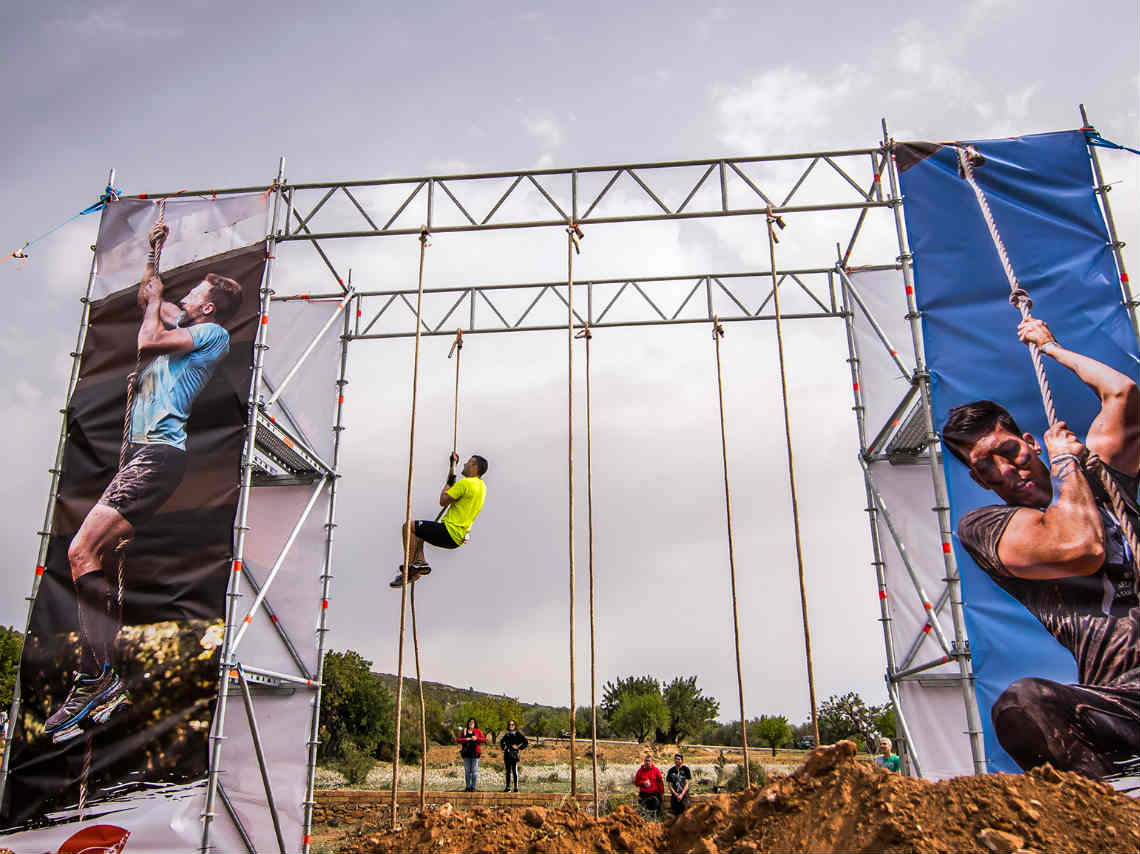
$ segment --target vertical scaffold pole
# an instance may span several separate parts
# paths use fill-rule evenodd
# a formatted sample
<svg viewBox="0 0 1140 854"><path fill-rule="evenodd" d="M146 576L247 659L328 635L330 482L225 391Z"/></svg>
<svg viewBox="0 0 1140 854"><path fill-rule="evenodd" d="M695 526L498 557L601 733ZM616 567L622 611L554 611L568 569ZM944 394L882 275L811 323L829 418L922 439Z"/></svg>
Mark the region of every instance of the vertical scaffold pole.
<svg viewBox="0 0 1140 854"><path fill-rule="evenodd" d="M277 234L285 171L285 159L283 155L279 160L277 173L273 186L273 210L267 238L267 257L260 295L259 314L253 352L253 364L247 412L247 431L241 462L241 481L234 533L234 556L227 591L225 634L220 657L218 696L210 740L210 758L205 803L202 819L201 853L208 854L210 847L210 834L219 783L220 762L229 689L229 673L235 662L231 662L231 645L238 627L235 623L237 601L241 596L241 571L246 537L252 477L254 451L257 433L257 417L264 365L264 356L267 346L269 311L272 291L270 283L277 242Z"/></svg>
<svg viewBox="0 0 1140 854"><path fill-rule="evenodd" d="M872 549L872 564L875 573L887 669L885 679L889 694L896 716L905 735L908 754L917 775L921 777L921 768L915 746L910 740L909 733L894 677L898 669L894 651L892 621L888 599L885 564L878 528L878 512L872 489L869 465L864 470L864 483ZM848 361L850 368L860 451L865 460L868 453L866 421L866 412L863 400L863 379L854 328L854 312L845 282L840 278L842 307L848 348ZM843 256L841 250L839 256L841 265Z"/></svg>
<svg viewBox="0 0 1140 854"><path fill-rule="evenodd" d="M1112 249L1117 263L1123 297L1136 337L1140 342L1140 302L1135 297L1132 291L1122 252L1124 242L1119 239L1108 196L1111 186L1105 183L1096 147L1087 144L1096 182L1095 192L1100 196ZM1084 106L1080 103L1079 107L1083 128L1092 128Z"/></svg>
<svg viewBox="0 0 1140 854"><path fill-rule="evenodd" d="M915 376L919 384L921 405L936 503L935 510L939 524L942 553L954 630L954 657L958 664L974 773L983 774L987 772L985 753L964 618L960 578L953 549L947 485L942 460L941 442L933 424L929 373L926 366L921 319L915 295L911 256L906 238L893 141L889 136L885 119L882 119L883 144L888 153L888 170L900 264L902 268L907 309L915 360Z"/></svg>
<svg viewBox="0 0 1140 854"><path fill-rule="evenodd" d="M81 315L63 407L60 411L61 419L53 465L49 471L51 476L48 497L41 529L38 533L39 539L32 589L28 597L24 637L29 632L33 608L44 573L54 519L55 504L61 482L63 458L66 444L68 425L68 408L78 382L90 311L90 299L94 279L98 272L96 247L93 243L91 248L92 256L85 293L80 301L82 305ZM9 734L14 733L21 706L21 688L19 676L17 672L9 714ZM0 767L0 804L3 803L9 767L10 748L13 739L9 737L5 741ZM106 188L114 186L115 170L111 169L108 174Z"/></svg>
<svg viewBox="0 0 1140 854"><path fill-rule="evenodd" d="M310 852L312 822L315 805L315 778L319 745L320 709L322 693L325 638L329 630L327 618L331 587L333 542L336 525L336 505L341 437L344 430L343 413L347 381L347 361L352 319L347 308L343 313L340 360L336 388L336 403L333 430L333 441L324 554L321 577L321 596L317 630L317 652L316 685L313 697L306 774L306 788L302 845L303 854ZM357 318L359 316L360 297L355 297ZM348 279L351 287L351 269Z"/></svg>

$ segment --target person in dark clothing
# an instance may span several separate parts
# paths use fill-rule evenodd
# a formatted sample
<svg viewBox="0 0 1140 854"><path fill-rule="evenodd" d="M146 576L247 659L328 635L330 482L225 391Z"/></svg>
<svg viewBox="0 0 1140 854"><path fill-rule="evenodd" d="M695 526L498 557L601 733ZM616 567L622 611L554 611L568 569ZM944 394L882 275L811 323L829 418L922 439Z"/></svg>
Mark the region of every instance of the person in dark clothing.
<svg viewBox="0 0 1140 854"><path fill-rule="evenodd" d="M691 773L689 768L683 764L683 755L677 752L674 756L674 764L667 773L666 782L670 795L670 806L674 815L679 815L689 808L690 802Z"/></svg>
<svg viewBox="0 0 1140 854"><path fill-rule="evenodd" d="M517 728L515 720L508 720L507 729L499 743L504 755L505 777L505 785L504 792L512 790L511 782L513 778L513 791L518 793L518 776L517 767L520 756L520 751L526 749L529 743L527 738Z"/></svg>
<svg viewBox="0 0 1140 854"><path fill-rule="evenodd" d="M957 529L959 540L981 569L1014 598L1021 602L1076 660L1079 684L1065 685L1041 678L1021 678L1009 686L991 707L995 736L1023 770L1047 763L1097 779L1116 773L1140 755L1140 610L1131 550L1099 478L1086 476L1083 462L1095 452L1125 498L1126 512L1134 528L1140 527L1136 498L1140 472L1140 394L1133 379L1093 359L1061 347L1043 321L1031 319L1020 324L1018 336L1078 375L1100 399L1102 405L1083 442L1061 421L1043 434L1050 461L1048 468L1040 457L1041 448L1033 434L1022 433L1007 410L992 401L980 401L952 408L941 435L947 448L970 469L971 479L1006 502L975 509L962 516Z"/></svg>
<svg viewBox="0 0 1140 854"><path fill-rule="evenodd" d="M482 746L487 741L484 733L479 729L475 718L469 718L466 725L460 732L458 739L461 757L464 765L465 779L465 791L472 792L476 791L479 757L481 756Z"/></svg>

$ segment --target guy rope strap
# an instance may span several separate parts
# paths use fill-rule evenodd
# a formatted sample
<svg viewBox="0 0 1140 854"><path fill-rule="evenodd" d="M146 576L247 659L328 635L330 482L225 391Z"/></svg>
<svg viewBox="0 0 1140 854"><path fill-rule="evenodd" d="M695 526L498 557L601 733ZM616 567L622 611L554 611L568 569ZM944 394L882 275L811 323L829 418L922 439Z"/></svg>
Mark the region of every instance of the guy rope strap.
<svg viewBox="0 0 1140 854"><path fill-rule="evenodd" d="M1023 320L1031 318L1032 299L1018 280L984 192L976 181L973 169L986 161L972 146L958 145L956 149L960 174L972 189L1011 290L1009 301L1020 313ZM1125 500L1115 479L1099 456L1090 450L1084 464L1086 470L1097 478L1109 498L1115 516L1130 550L1133 569L1133 589L1140 594L1140 539L1129 515ZM1050 428L1058 422L1053 396L1044 367L1040 347L1031 341L1027 343L1047 420Z"/></svg>

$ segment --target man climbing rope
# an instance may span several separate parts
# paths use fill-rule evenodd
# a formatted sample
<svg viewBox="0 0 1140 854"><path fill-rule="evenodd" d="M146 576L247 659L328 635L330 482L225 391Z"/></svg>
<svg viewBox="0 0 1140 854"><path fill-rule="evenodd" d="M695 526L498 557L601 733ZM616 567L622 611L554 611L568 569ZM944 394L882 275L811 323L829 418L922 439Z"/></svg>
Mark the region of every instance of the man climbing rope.
<svg viewBox="0 0 1140 854"><path fill-rule="evenodd" d="M129 700L126 687L114 670L112 651L120 626L122 581L110 582L105 568L113 564L115 552L126 548L140 525L145 524L174 493L186 470L186 423L196 399L229 349L229 334L223 325L241 305L241 284L211 272L176 305L163 299L164 285L156 273L156 258L170 231L161 221L148 234L151 251L137 296L144 315L136 337L139 357L154 357L132 383L133 399L129 414L129 440L118 471L83 521L69 547L68 557L76 593L81 661L66 699L46 721L45 729L58 743L82 734L81 723L103 724L116 708Z"/></svg>
<svg viewBox="0 0 1140 854"><path fill-rule="evenodd" d="M417 520L412 523L410 550L412 557L408 572L409 583L432 571L424 556L424 542L439 548L456 549L463 544L476 518L482 509L486 494L486 487L482 479L488 468L487 460L479 455L472 455L461 469L462 478L457 480L453 469L439 497L439 505L445 509L438 521ZM409 532L406 525L401 528L405 555L409 553ZM403 566L389 586L398 590L403 584ZM452 467L458 462L459 456L453 452L450 460Z"/></svg>
<svg viewBox="0 0 1140 854"><path fill-rule="evenodd" d="M970 469L972 479L1007 502L971 510L959 520L957 536L980 568L1023 604L1076 659L1079 685L1064 685L1042 678L1020 678L1003 692L990 711L1000 745L1026 770L1050 761L1057 768L1100 778L1118 772L1140 753L1140 609L1134 581L1133 556L1099 478L1086 477L1084 462L1094 452L1119 487L1134 528L1140 521L1136 500L1140 469L1140 395L1134 380L1093 359L1060 346L1044 322L1030 317L1019 324L1018 336L1076 374L1098 397L1102 405L1083 442L1060 420L1043 434L1050 466L1040 459L1041 447L1034 436L1022 432L1006 409L988 400L952 408L942 432L943 443Z"/></svg>

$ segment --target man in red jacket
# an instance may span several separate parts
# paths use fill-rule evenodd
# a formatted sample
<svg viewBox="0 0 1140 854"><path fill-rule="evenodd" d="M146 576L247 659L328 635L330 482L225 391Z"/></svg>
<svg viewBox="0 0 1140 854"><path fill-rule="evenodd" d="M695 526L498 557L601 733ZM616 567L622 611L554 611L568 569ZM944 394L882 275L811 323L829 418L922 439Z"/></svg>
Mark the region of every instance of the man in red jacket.
<svg viewBox="0 0 1140 854"><path fill-rule="evenodd" d="M664 781L660 769L653 764L651 756L646 754L642 764L638 769L633 779L634 784L638 790L639 802L642 808L653 815L659 815L664 794Z"/></svg>

